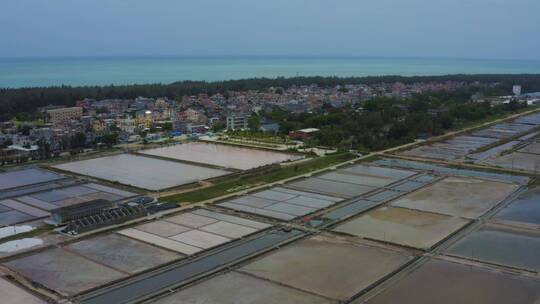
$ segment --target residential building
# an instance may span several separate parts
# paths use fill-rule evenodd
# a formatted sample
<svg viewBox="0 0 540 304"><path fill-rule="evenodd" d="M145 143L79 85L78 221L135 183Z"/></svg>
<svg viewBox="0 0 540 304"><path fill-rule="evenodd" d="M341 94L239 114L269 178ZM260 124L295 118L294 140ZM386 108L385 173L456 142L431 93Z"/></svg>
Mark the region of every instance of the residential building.
<svg viewBox="0 0 540 304"><path fill-rule="evenodd" d="M318 132L319 132L319 129L313 128L306 128L308 129L303 129L289 132L289 137L293 139L302 140L307 140L313 138L314 135Z"/></svg>
<svg viewBox="0 0 540 304"><path fill-rule="evenodd" d="M72 107L70 108L64 108L47 110L47 113L51 122L54 124L64 123L68 122L72 120L80 120L83 115L83 108L81 107Z"/></svg>
<svg viewBox="0 0 540 304"><path fill-rule="evenodd" d="M242 115L234 113L229 115L226 118L226 129L228 130L232 130L247 129L248 127L248 122L249 116L245 115Z"/></svg>

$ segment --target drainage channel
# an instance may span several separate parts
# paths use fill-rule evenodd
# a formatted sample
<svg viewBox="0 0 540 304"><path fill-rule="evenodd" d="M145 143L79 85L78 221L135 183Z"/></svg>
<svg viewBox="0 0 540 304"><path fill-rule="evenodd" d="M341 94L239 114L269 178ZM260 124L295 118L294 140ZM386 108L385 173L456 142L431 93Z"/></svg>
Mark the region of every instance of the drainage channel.
<svg viewBox="0 0 540 304"><path fill-rule="evenodd" d="M118 286L109 287L101 291L97 291L75 300L76 303L89 304L114 303L116 304L129 303L136 303L162 292L175 288L188 283L203 274L210 274L240 262L256 254L273 248L284 243L303 237L307 234L300 230L293 229L288 231L275 230L261 236L232 246L213 254L196 259L162 271L152 275L137 279L133 281L120 283Z"/></svg>

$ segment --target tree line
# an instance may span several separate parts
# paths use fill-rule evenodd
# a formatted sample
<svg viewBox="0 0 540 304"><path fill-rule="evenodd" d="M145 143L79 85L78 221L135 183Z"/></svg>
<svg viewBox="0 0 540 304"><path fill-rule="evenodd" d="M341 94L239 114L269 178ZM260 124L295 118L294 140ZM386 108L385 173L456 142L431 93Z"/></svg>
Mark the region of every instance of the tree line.
<svg viewBox="0 0 540 304"><path fill-rule="evenodd" d="M524 91L540 91L540 75L525 74L521 75L504 75L458 75L436 76L416 76L412 77L394 76L348 77L328 77L256 78L237 80L209 82L201 81L184 81L167 84L88 86L80 86L76 87L68 86L44 87L8 89L0 89L0 121L5 121L17 116L24 118L32 117L38 107L49 105L73 106L77 100L81 100L85 98L98 99L131 99L141 96L155 98L159 97L176 98L186 95L195 95L201 93L213 94L220 93L224 94L229 91L265 90L271 87L281 87L286 88L296 85L307 85L316 84L320 86L331 86L351 84L371 84L401 82L407 84L419 82L433 82L460 81L468 83L480 82L485 83L500 83L497 87L497 93L504 94L509 94L513 84L522 84Z"/></svg>
<svg viewBox="0 0 540 304"><path fill-rule="evenodd" d="M266 117L280 124L280 133L285 134L291 131L306 128L317 128L321 130L307 144L315 146L338 147L342 149L356 149L366 151L379 150L410 142L416 138L440 135L448 130L496 116L516 112L528 105L515 101L505 104L493 105L488 102L474 102L464 96L463 92L458 92L447 92L419 95L409 99L401 100L390 98L378 98L364 102L360 107L352 105L344 108L334 109L328 107L323 111L311 113L294 114L277 109L271 112L263 113Z"/></svg>

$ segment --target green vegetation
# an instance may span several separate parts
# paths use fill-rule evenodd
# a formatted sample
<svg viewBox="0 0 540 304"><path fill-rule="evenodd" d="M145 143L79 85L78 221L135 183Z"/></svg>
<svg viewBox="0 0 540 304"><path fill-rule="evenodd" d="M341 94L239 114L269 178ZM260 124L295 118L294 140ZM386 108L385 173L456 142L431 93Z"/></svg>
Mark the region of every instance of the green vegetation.
<svg viewBox="0 0 540 304"><path fill-rule="evenodd" d="M329 167L353 159L354 155L347 153L339 153L322 157L316 158L293 165L292 164L287 166L273 165L261 170L249 174L236 176L227 177L222 179L211 186L201 189L185 193L160 198L161 201L184 202L194 203L225 195L233 191L238 191L256 186L273 182L304 174Z"/></svg>
<svg viewBox="0 0 540 304"><path fill-rule="evenodd" d="M118 139L118 133L108 133L98 138L97 141L98 142L103 144L109 148L111 148L117 143Z"/></svg>
<svg viewBox="0 0 540 304"><path fill-rule="evenodd" d="M224 122L218 122L214 124L212 129L214 133L215 132L218 132L223 131L226 127L226 123Z"/></svg>
<svg viewBox="0 0 540 304"><path fill-rule="evenodd" d="M279 145L268 143L263 142L256 140L252 140L244 138L229 138L227 139L220 139L219 142L223 144L227 144L243 146L247 146L257 148L275 149L279 149L280 147Z"/></svg>
<svg viewBox="0 0 540 304"><path fill-rule="evenodd" d="M254 146L258 147L274 149L278 149L284 145L289 145L293 144L291 140L285 135L276 134L269 132L256 131L246 130L230 130L225 133L225 136L220 136L220 142L233 144Z"/></svg>
<svg viewBox="0 0 540 304"><path fill-rule="evenodd" d="M251 115L248 120L248 127L251 132L257 132L261 126L260 119L259 115L254 113L254 114Z"/></svg>
<svg viewBox="0 0 540 304"><path fill-rule="evenodd" d="M499 95L510 94L513 84L522 84L524 91L540 91L540 75L449 75L447 76L424 76L412 77L390 76L368 77L307 77L277 78L273 79L265 78L260 78L214 82L194 81L186 81L169 84L123 85L73 87L69 86L33 88L7 89L0 89L0 121L8 120L16 116L21 120L28 121L39 116L36 112L36 108L50 104L57 105L73 106L77 100L81 100L85 98L101 99L114 98L135 98L139 96L178 98L185 95L195 95L201 93L213 94L222 92L226 97L230 91L265 90L271 87L282 87L287 88L293 85L307 85L316 84L322 86L332 86L350 84L375 84L384 82L389 83L400 82L404 83L429 82L462 81L471 84L475 82L488 83L500 83L497 87L488 89L490 94Z"/></svg>
<svg viewBox="0 0 540 304"><path fill-rule="evenodd" d="M13 143L11 139L9 139L5 141L1 144L0 143L0 148L6 148L10 146L11 145L13 145Z"/></svg>
<svg viewBox="0 0 540 304"><path fill-rule="evenodd" d="M307 128L317 128L321 130L307 144L313 146L325 146L368 151L380 150L408 143L419 137L425 137L441 135L447 131L462 128L473 124L519 112L526 108L526 104L513 101L508 104L493 105L488 102L470 102L470 90L460 90L455 92L434 93L416 96L410 99L404 100L389 98L378 98L367 101L360 107L349 107L338 109L327 109L323 112L295 114L278 110L264 114L270 119L279 123L281 127L280 132L286 134L292 130Z"/></svg>
<svg viewBox="0 0 540 304"><path fill-rule="evenodd" d="M451 130L458 130L468 128L473 128L493 121L498 119L502 119L513 115L533 110L538 106L526 106L522 105L516 110L504 111L491 115L486 116L485 118L473 121L468 121L466 122L462 121L454 126Z"/></svg>
<svg viewBox="0 0 540 304"><path fill-rule="evenodd" d="M233 131L231 130L226 132L226 134L229 138L241 141L245 140L246 141L250 141L266 143L271 144L284 144L291 143L287 136L281 136L270 133L258 131L252 132L254 131L242 130L237 130Z"/></svg>

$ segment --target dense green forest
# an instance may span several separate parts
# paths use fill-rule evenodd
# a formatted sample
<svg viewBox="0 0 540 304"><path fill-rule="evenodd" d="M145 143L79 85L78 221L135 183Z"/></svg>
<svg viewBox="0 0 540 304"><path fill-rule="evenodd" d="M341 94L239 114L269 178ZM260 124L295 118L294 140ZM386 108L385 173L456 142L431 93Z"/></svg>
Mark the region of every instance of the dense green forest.
<svg viewBox="0 0 540 304"><path fill-rule="evenodd" d="M68 86L35 88L0 89L0 121L5 120L24 113L32 113L39 107L51 104L69 106L74 104L76 100L87 98L99 99L114 98L134 98L139 96L150 97L160 97L177 98L181 96L202 93L214 94L228 91L263 90L272 87L289 87L293 85L304 85L317 84L321 86L331 86L349 84L372 84L384 82L400 82L407 83L436 81L441 82L451 80L456 81L490 83L497 82L501 84L497 88L499 93L508 95L513 84L522 84L524 91L540 91L540 75L449 75L447 76L427 76L409 77L393 76L340 78L336 77L300 77L271 79L267 78L260 78L213 82L185 81L168 84L161 84L109 86L95 86L73 87Z"/></svg>
<svg viewBox="0 0 540 304"><path fill-rule="evenodd" d="M463 91L436 93L422 95L406 100L399 100L388 98L380 98L367 101L362 108L349 107L340 109L332 109L327 107L324 112L295 114L277 110L263 114L268 118L280 123L280 132L285 135L288 131L311 127L319 128L320 132L308 144L332 147L338 147L343 149L378 150L409 142L420 136L426 136L439 135L450 129L455 128L497 116L512 113L526 107L525 103L512 102L494 106L487 102L475 102L469 101L469 92Z"/></svg>

